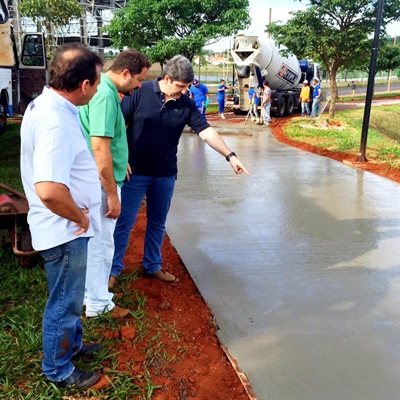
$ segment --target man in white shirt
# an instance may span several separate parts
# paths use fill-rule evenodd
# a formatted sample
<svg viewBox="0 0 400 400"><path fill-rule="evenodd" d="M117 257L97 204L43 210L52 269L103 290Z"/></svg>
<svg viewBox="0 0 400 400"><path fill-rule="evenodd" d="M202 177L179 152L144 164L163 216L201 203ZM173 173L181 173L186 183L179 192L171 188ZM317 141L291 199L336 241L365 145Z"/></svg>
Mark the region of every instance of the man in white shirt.
<svg viewBox="0 0 400 400"><path fill-rule="evenodd" d="M21 176L30 207L28 218L34 248L39 251L44 260L48 289L48 297L45 307L42 328L42 342L43 350L42 371L49 380L61 386L71 385L78 389L85 389L94 385L101 376L98 372L76 369L71 360L100 349L100 345L96 343L86 345L82 344L82 327L80 319L84 296L88 240L100 232L99 212L101 195L97 170L80 127L77 105L87 104L96 92L100 79L101 58L79 43L72 43L58 49L50 68L49 88L44 88L43 93L29 104L21 125Z"/></svg>

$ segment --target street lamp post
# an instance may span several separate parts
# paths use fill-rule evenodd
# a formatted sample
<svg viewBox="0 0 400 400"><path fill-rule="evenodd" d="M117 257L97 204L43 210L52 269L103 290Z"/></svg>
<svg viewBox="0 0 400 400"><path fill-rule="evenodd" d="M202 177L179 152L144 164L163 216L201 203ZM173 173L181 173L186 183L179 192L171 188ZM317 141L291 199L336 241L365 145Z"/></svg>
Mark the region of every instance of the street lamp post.
<svg viewBox="0 0 400 400"><path fill-rule="evenodd" d="M361 162L366 162L367 160L365 155L366 151L366 147L368 132L371 108L372 99L374 86L374 80L375 74L379 40L379 36L380 28L382 17L383 12L384 0L378 0L377 14L376 18L375 29L373 44L371 51L371 55L367 89L363 121L359 154L356 161Z"/></svg>

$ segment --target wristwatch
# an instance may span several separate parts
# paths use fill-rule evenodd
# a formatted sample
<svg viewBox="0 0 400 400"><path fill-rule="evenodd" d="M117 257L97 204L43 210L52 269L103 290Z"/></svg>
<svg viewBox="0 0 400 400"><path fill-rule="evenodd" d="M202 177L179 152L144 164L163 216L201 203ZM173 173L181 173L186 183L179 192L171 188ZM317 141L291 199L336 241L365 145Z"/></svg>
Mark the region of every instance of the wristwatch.
<svg viewBox="0 0 400 400"><path fill-rule="evenodd" d="M237 157L235 152L232 152L230 153L225 157L228 162L229 162L231 157L234 156L236 156Z"/></svg>

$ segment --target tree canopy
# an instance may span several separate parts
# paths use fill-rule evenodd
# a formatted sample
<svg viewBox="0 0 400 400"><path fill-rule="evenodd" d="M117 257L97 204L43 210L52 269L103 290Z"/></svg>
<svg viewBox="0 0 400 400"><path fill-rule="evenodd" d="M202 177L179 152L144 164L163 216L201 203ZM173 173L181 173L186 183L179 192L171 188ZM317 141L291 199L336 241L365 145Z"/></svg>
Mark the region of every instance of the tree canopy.
<svg viewBox="0 0 400 400"><path fill-rule="evenodd" d="M330 81L331 97L329 116L333 119L337 92L336 78L338 71L354 65L354 60L365 56L371 43L368 36L374 32L376 13L377 1L365 0L309 0L310 7L303 11L292 12L293 18L289 19L287 23L283 25L277 22L268 25L267 30L279 45L287 46L287 51L294 54L299 58L309 58L322 63L327 72ZM385 24L400 18L400 0L386 0L384 9L382 25L382 32L384 32Z"/></svg>
<svg viewBox="0 0 400 400"><path fill-rule="evenodd" d="M18 4L18 11L24 16L31 18L38 25L42 27L52 24L56 27L67 25L73 19L77 19L81 17L84 11L81 5L75 0L21 0Z"/></svg>
<svg viewBox="0 0 400 400"><path fill-rule="evenodd" d="M145 53L151 61L161 63L177 54L181 54L192 60L195 54L199 52L204 46L214 43L223 37L230 36L238 31L247 27L250 23L250 19L248 10L249 0L129 0L127 5L115 11L114 17L105 29L109 33L113 46L117 48L132 47Z"/></svg>
<svg viewBox="0 0 400 400"><path fill-rule="evenodd" d="M376 62L375 74L379 72L388 72L389 70L393 70L400 67L400 44L394 44L392 38L385 37L380 40L379 49ZM363 70L369 72L370 62L370 50L372 46L372 40L368 40L365 53L358 58L354 60L354 63L349 66L349 70Z"/></svg>

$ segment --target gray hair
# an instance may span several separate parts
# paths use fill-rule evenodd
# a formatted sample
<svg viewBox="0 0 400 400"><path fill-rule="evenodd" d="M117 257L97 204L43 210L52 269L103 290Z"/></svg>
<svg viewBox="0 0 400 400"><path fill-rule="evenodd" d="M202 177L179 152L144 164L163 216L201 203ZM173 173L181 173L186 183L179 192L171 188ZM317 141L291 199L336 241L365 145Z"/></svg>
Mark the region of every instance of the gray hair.
<svg viewBox="0 0 400 400"><path fill-rule="evenodd" d="M185 57L181 55L176 55L166 63L163 69L162 77L168 75L172 81L180 81L188 84L192 82L194 78L194 73L192 65L189 60Z"/></svg>

